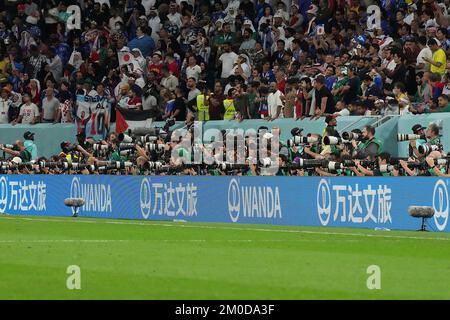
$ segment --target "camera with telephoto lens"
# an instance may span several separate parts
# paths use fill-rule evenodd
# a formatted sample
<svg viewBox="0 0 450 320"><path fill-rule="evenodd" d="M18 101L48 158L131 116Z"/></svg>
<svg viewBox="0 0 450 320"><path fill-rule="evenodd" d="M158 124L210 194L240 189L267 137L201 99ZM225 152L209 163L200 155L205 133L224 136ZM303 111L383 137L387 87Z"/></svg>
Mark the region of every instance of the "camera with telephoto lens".
<svg viewBox="0 0 450 320"><path fill-rule="evenodd" d="M419 146L418 149L419 153L423 155L429 155L431 152L436 151L440 151L442 150L441 146L437 145L433 145L429 143L427 143Z"/></svg>
<svg viewBox="0 0 450 320"><path fill-rule="evenodd" d="M366 160L360 160L360 165L366 168L370 168L374 167L375 163L374 161ZM345 168L356 167L356 163L352 160L344 160L343 163Z"/></svg>
<svg viewBox="0 0 450 320"><path fill-rule="evenodd" d="M336 145L340 144L349 143L349 141L341 138L340 137L330 136L325 136L324 139L324 144L327 145Z"/></svg>
<svg viewBox="0 0 450 320"><path fill-rule="evenodd" d="M326 160L312 159L306 159L300 158L297 163L288 164L288 165L284 167L290 170L293 169L313 169L317 167L323 167L326 162Z"/></svg>
<svg viewBox="0 0 450 320"><path fill-rule="evenodd" d="M101 151L106 152L110 150L110 146L108 145L97 143L96 143L92 145L94 151Z"/></svg>
<svg viewBox="0 0 450 320"><path fill-rule="evenodd" d="M425 135L409 134L397 134L397 141L401 142L403 141L407 141L421 139L426 140L426 139Z"/></svg>
<svg viewBox="0 0 450 320"><path fill-rule="evenodd" d="M13 151L16 147L16 145L8 144L4 144L0 146L4 146L2 147L9 149L13 149Z"/></svg>
<svg viewBox="0 0 450 320"><path fill-rule="evenodd" d="M162 162L156 161L146 161L143 165L143 169L146 170L160 170L162 168L163 164Z"/></svg>
<svg viewBox="0 0 450 320"><path fill-rule="evenodd" d="M165 148L165 144L146 143L145 146L145 148L149 151L163 151Z"/></svg>
<svg viewBox="0 0 450 320"><path fill-rule="evenodd" d="M297 146L303 144L313 144L318 142L318 138L317 137L309 136L295 136L291 139L287 140L287 146L290 147Z"/></svg>
<svg viewBox="0 0 450 320"><path fill-rule="evenodd" d="M360 134L356 132L343 132L342 134L342 138L345 140L351 141L349 140L361 141L363 138L362 134Z"/></svg>
<svg viewBox="0 0 450 320"><path fill-rule="evenodd" d="M156 136L150 135L146 135L144 136L139 136L136 140L142 144L148 143L150 142L154 142L158 140L158 137Z"/></svg>
<svg viewBox="0 0 450 320"><path fill-rule="evenodd" d="M59 162L55 162L51 161L49 162L45 161L41 161L38 163L39 167L44 168L53 169L61 167L62 164Z"/></svg>
<svg viewBox="0 0 450 320"><path fill-rule="evenodd" d="M339 162L331 161L327 161L329 162L325 162L323 167L326 168L331 171L341 170L345 168L343 164Z"/></svg>
<svg viewBox="0 0 450 320"><path fill-rule="evenodd" d="M135 148L135 144L131 143L123 143L123 142L119 144L120 151L121 150L126 150L133 149Z"/></svg>
<svg viewBox="0 0 450 320"><path fill-rule="evenodd" d="M379 169L381 173L390 173L395 170L398 170L398 167L396 165L388 164L383 164L379 166Z"/></svg>
<svg viewBox="0 0 450 320"><path fill-rule="evenodd" d="M127 157L128 157L132 156L135 152L135 150L131 149L124 149L126 150L122 150L119 152L120 156Z"/></svg>

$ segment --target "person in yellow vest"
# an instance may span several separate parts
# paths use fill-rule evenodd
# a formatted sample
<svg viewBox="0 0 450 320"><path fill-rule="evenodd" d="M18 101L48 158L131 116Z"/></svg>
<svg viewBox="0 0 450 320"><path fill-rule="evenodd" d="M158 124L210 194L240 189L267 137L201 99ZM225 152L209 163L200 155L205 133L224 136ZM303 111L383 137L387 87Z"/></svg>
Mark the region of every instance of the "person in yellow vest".
<svg viewBox="0 0 450 320"><path fill-rule="evenodd" d="M228 95L227 97L223 102L225 111L224 116L224 120L232 120L236 118L238 114L237 113L234 103L234 99L233 98L235 89L234 88L230 88L228 91Z"/></svg>
<svg viewBox="0 0 450 320"><path fill-rule="evenodd" d="M205 89L201 94L196 97L196 101L198 117L198 121L209 121L209 108L208 103L209 95L206 95Z"/></svg>

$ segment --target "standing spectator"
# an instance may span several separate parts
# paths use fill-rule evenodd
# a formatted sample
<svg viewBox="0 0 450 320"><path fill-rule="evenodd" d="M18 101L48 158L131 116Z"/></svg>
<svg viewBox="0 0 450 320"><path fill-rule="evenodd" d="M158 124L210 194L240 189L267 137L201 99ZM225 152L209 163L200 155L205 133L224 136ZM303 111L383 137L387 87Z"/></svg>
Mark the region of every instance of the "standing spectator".
<svg viewBox="0 0 450 320"><path fill-rule="evenodd" d="M31 98L29 94L25 93L22 98L23 102L23 103L20 109L19 117L11 123L14 125L18 123L29 124L35 124L39 122L40 114L38 107L33 103L31 102Z"/></svg>
<svg viewBox="0 0 450 320"><path fill-rule="evenodd" d="M218 67L221 66L222 71L221 74L221 78L223 82L224 83L225 83L227 78L232 75L232 71L234 67L234 64L238 56L236 53L231 50L231 43L227 42L223 44L224 53L221 54L219 58Z"/></svg>
<svg viewBox="0 0 450 320"><path fill-rule="evenodd" d="M332 94L329 90L325 85L325 77L322 75L318 75L315 80L315 103L316 101L315 114L317 116L321 116L325 114L329 115L335 113L335 106Z"/></svg>
<svg viewBox="0 0 450 320"><path fill-rule="evenodd" d="M268 119L271 120L276 120L274 119L282 118L283 115L282 110L284 107L284 101L283 103L284 96L280 90L278 90L276 82L271 82L269 87L270 93L267 98L268 110Z"/></svg>
<svg viewBox="0 0 450 320"><path fill-rule="evenodd" d="M430 71L433 73L439 73L442 77L445 73L445 71L447 66L446 55L445 51L441 48L439 46L435 38L428 40L428 45L431 50L433 53L432 59L426 58L422 59L425 61L429 63L430 63Z"/></svg>
<svg viewBox="0 0 450 320"><path fill-rule="evenodd" d="M42 103L42 122L45 123L51 123L55 122L56 118L56 113L60 106L60 102L59 101L54 95L54 93L53 88L48 88L46 91L46 95L43 100Z"/></svg>
<svg viewBox="0 0 450 320"><path fill-rule="evenodd" d="M130 50L137 48L141 51L143 56L145 57L150 56L155 48L155 43L153 39L148 35L149 32L147 27L138 26L136 30L136 37L129 42L127 46L128 46Z"/></svg>
<svg viewBox="0 0 450 320"><path fill-rule="evenodd" d="M9 99L9 91L5 88L3 88L0 93L0 124L5 124L9 123L9 110L11 103Z"/></svg>

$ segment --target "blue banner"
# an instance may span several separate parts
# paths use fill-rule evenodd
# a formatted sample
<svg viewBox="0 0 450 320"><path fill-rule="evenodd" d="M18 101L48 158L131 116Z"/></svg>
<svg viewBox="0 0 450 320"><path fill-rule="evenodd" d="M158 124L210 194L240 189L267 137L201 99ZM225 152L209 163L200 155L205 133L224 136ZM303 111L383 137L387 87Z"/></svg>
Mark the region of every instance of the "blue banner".
<svg viewBox="0 0 450 320"><path fill-rule="evenodd" d="M146 176L105 176L63 175L59 176L45 175L0 175L0 213L43 216L72 216L72 209L64 206L64 198L83 198L86 202L79 212L79 216L109 218L157 220L178 220L202 222L221 222L282 225L381 228L405 230L417 230L421 221L408 215L408 206L432 206L436 213L428 222L433 231L450 231L448 224L449 199L448 188L449 180L429 177L365 178L277 177L236 177Z"/></svg>

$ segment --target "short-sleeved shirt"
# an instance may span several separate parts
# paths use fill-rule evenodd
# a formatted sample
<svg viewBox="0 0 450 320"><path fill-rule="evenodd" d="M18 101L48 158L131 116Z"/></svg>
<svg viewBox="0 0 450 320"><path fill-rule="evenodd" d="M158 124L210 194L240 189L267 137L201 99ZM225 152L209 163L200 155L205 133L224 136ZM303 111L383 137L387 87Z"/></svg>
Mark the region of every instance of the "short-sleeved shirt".
<svg viewBox="0 0 450 320"><path fill-rule="evenodd" d="M20 110L20 111L19 115L22 116L22 123L25 124L30 124L34 118L39 116L39 110L37 106L33 103L32 103L29 105L23 104Z"/></svg>
<svg viewBox="0 0 450 320"><path fill-rule="evenodd" d="M321 108L321 104L322 98L328 97L327 98L325 113L331 114L335 112L335 106L333 96L330 91L327 87L323 86L320 90L315 90L316 105L316 109L320 109Z"/></svg>
<svg viewBox="0 0 450 320"><path fill-rule="evenodd" d="M444 50L440 48L435 52L433 54L433 61L441 63L441 67L437 67L431 64L430 69L430 71L434 73L436 72L442 75L446 74L445 73L446 67L446 54Z"/></svg>
<svg viewBox="0 0 450 320"><path fill-rule="evenodd" d="M42 104L43 114L43 119L50 120L54 120L56 113L57 109L59 108L60 104L59 100L54 97L50 100L46 97L43 100Z"/></svg>

